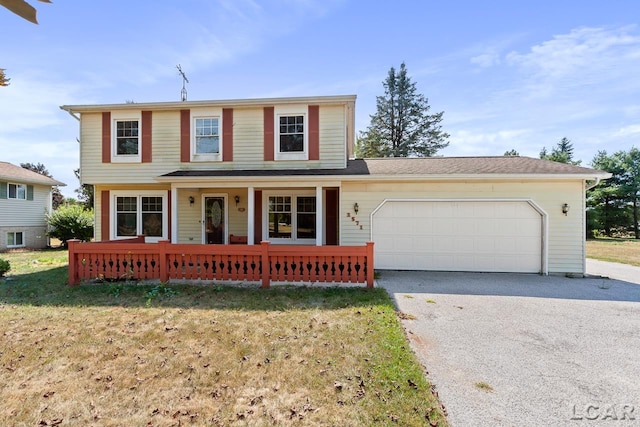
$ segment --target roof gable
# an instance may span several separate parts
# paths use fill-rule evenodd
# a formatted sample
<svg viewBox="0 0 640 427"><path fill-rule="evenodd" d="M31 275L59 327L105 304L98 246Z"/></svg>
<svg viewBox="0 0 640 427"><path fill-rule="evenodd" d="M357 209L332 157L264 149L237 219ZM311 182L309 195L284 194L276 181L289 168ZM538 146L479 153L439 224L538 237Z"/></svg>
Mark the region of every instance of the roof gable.
<svg viewBox="0 0 640 427"><path fill-rule="evenodd" d="M48 186L65 186L66 184L24 168L5 162L0 161L0 180L23 182L31 184L36 184Z"/></svg>

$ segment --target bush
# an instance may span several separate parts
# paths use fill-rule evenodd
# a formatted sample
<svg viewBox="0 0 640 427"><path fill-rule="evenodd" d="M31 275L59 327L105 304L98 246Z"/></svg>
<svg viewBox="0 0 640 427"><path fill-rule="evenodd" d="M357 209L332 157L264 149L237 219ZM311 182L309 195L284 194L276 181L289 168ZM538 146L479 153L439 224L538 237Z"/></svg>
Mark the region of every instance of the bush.
<svg viewBox="0 0 640 427"><path fill-rule="evenodd" d="M0 259L0 277L2 277L6 272L10 271L11 267L10 268L10 263L8 260Z"/></svg>
<svg viewBox="0 0 640 427"><path fill-rule="evenodd" d="M94 221L93 210L86 210L80 205L69 205L67 206L62 206L51 214L47 216L47 221L50 229L49 236L59 239L66 246L67 240L74 239L78 239L82 241L88 241L93 237Z"/></svg>

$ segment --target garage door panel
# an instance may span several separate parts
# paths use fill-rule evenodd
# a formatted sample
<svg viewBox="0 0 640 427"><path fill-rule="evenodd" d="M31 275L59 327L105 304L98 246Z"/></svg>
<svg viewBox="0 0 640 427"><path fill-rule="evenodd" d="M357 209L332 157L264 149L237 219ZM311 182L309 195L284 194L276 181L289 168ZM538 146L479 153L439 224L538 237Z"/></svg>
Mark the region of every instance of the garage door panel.
<svg viewBox="0 0 640 427"><path fill-rule="evenodd" d="M385 204L373 217L373 235L376 267L381 268L423 270L509 272L540 272L542 263L542 215L527 202L501 201L393 201Z"/></svg>

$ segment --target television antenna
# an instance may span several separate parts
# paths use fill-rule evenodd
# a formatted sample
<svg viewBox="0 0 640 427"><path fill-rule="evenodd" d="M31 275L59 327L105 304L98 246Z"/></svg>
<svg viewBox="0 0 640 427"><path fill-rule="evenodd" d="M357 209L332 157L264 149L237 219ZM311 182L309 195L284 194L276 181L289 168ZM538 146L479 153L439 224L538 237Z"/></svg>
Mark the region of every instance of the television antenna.
<svg viewBox="0 0 640 427"><path fill-rule="evenodd" d="M189 83L189 81L182 69L179 63L176 67L178 71L181 76L183 81L182 83L181 98L182 102L187 100L187 91L185 85L187 83Z"/></svg>

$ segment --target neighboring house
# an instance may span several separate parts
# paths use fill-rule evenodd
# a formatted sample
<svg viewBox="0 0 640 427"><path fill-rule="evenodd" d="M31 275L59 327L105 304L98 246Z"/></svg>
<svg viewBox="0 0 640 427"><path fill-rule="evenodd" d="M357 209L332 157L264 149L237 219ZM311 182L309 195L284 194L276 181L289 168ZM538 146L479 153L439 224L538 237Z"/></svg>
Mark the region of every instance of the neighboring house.
<svg viewBox="0 0 640 427"><path fill-rule="evenodd" d="M27 169L5 162L0 162L0 251L13 248L43 248L48 245L46 215L52 210L52 186L62 186L66 184Z"/></svg>
<svg viewBox="0 0 640 427"><path fill-rule="evenodd" d="M565 273L585 273L585 187L610 176L606 173L587 168L523 157L506 157L353 159L355 96L323 96L316 97L61 106L80 121L80 158L82 183L95 185L96 240L112 240L144 234L149 242L167 239L175 243L212 244L245 243L252 245L266 239L273 244L356 245L374 241L375 268L392 269Z"/></svg>

